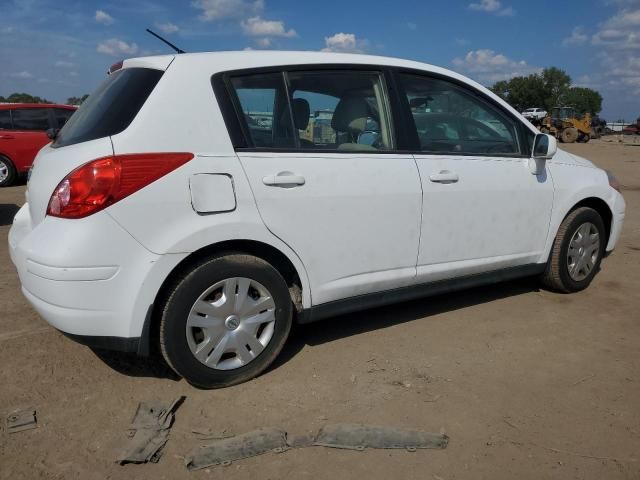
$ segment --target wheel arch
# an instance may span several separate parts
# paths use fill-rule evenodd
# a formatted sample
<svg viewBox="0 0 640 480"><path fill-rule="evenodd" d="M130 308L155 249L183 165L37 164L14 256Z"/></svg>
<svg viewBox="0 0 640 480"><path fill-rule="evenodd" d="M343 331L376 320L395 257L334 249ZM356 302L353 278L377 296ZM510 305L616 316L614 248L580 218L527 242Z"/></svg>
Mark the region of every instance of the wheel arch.
<svg viewBox="0 0 640 480"><path fill-rule="evenodd" d="M303 308L303 289L309 288L305 281L304 272L299 272L290 258L278 248L260 241L247 239L221 241L205 246L193 252L180 261L165 278L157 292L153 304L153 309L150 320L152 322L151 329L152 336L157 326L158 313L163 303L163 299L175 279L195 266L201 259L213 256L235 253L241 253L255 256L264 260L274 267L283 277L288 286L293 304L299 313Z"/></svg>
<svg viewBox="0 0 640 480"><path fill-rule="evenodd" d="M605 245L608 243L612 228L613 215L612 210L608 203L596 192L591 191L589 195L585 195L581 198L574 198L570 204L571 206L565 210L561 216L553 216L547 238L547 242L545 248L539 262L546 263L550 257L551 251L560 227L569 214L578 208L583 207L587 207L592 208L601 215L605 227L606 241Z"/></svg>
<svg viewBox="0 0 640 480"><path fill-rule="evenodd" d="M613 216L611 209L607 203L602 199L598 197L589 197L580 201L571 208L569 210L563 218L563 219L572 212L578 208L587 207L594 209L602 218L605 226L606 238L605 245L608 243L611 232Z"/></svg>

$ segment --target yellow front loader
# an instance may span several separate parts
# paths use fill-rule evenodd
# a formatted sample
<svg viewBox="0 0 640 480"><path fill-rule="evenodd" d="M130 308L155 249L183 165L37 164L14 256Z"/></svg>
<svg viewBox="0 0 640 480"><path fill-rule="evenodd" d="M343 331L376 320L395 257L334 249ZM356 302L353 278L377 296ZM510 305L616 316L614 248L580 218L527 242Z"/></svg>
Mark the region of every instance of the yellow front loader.
<svg viewBox="0 0 640 480"><path fill-rule="evenodd" d="M577 141L583 143L588 142L591 137L592 131L591 124L592 118L588 112L580 118L573 107L556 107L552 109L551 115L544 118L541 123L540 129L542 133L547 133L553 135L563 143L573 143Z"/></svg>

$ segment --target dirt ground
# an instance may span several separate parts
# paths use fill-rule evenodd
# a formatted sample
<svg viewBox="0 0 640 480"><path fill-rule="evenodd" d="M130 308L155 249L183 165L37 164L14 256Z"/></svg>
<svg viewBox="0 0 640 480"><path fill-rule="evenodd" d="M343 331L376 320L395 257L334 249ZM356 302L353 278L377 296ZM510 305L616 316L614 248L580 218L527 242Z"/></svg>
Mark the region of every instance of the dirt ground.
<svg viewBox="0 0 640 480"><path fill-rule="evenodd" d="M7 252L6 237L13 214L23 202L24 185L0 190L0 410L2 418L15 409L33 407L38 411L38 429L12 434L0 431L0 478L120 479L237 478L284 479L324 478L509 479L640 479L640 193L640 148L595 141L566 147L615 172L624 187L628 213L621 241L589 289L578 294L563 295L540 290L534 280L517 281L353 314L298 328L275 367L254 381L224 390L201 391L174 377L162 364L124 355L96 353L64 337L39 318L20 293L18 279ZM262 456L191 473L184 468L183 457L200 444L192 430L239 433L266 426L277 426L295 434L316 430L324 424L339 422L400 426L447 433L451 440L447 450L355 452L318 447ZM139 401L172 398L182 395L188 397L177 413L169 441L158 464L118 466L114 461L128 441L126 430Z"/></svg>

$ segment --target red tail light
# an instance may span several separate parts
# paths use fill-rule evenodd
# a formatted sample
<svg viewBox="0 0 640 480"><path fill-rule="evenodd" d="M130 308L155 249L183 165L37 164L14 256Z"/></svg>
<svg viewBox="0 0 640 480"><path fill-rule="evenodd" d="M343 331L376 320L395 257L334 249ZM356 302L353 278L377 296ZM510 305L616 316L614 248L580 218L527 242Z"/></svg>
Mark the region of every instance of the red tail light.
<svg viewBox="0 0 640 480"><path fill-rule="evenodd" d="M97 159L80 166L64 178L55 189L48 204L47 215L69 219L82 218L97 212L109 206L139 190L184 164L194 157L192 153L146 153L138 154L117 155Z"/></svg>

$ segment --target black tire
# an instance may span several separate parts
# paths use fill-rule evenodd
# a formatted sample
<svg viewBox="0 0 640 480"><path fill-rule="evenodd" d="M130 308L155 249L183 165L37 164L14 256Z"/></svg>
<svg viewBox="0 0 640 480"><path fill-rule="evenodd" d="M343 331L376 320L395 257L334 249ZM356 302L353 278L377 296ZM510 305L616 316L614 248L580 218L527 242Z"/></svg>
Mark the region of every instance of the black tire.
<svg viewBox="0 0 640 480"><path fill-rule="evenodd" d="M7 173L5 177L0 179L0 187L4 187L12 185L15 181L17 175L16 170L13 164L9 159L5 157L0 155L0 172L4 171L5 168Z"/></svg>
<svg viewBox="0 0 640 480"><path fill-rule="evenodd" d="M580 207L569 213L560 226L555 239L543 278L543 283L550 289L565 293L576 292L587 288L598 271L606 246L606 232L603 220L598 212L588 207ZM568 257L569 245L572 238L579 228L587 222L593 224L597 230L600 241L597 259L588 275L583 279L578 281L571 277L569 272Z"/></svg>
<svg viewBox="0 0 640 480"><path fill-rule="evenodd" d="M282 349L288 337L292 323L293 306L286 282L275 268L263 260L253 256L242 254L227 254L204 259L197 263L173 282L166 291L165 300L160 311L160 344L162 353L169 366L179 375L196 387L208 389L221 388L245 382L259 375L272 363ZM272 338L262 352L245 365L231 370L218 370L201 363L193 354L187 341L186 328L187 318L192 307L200 295L213 285L225 279L233 277L245 277L260 283L269 291L275 304L275 324Z"/></svg>

